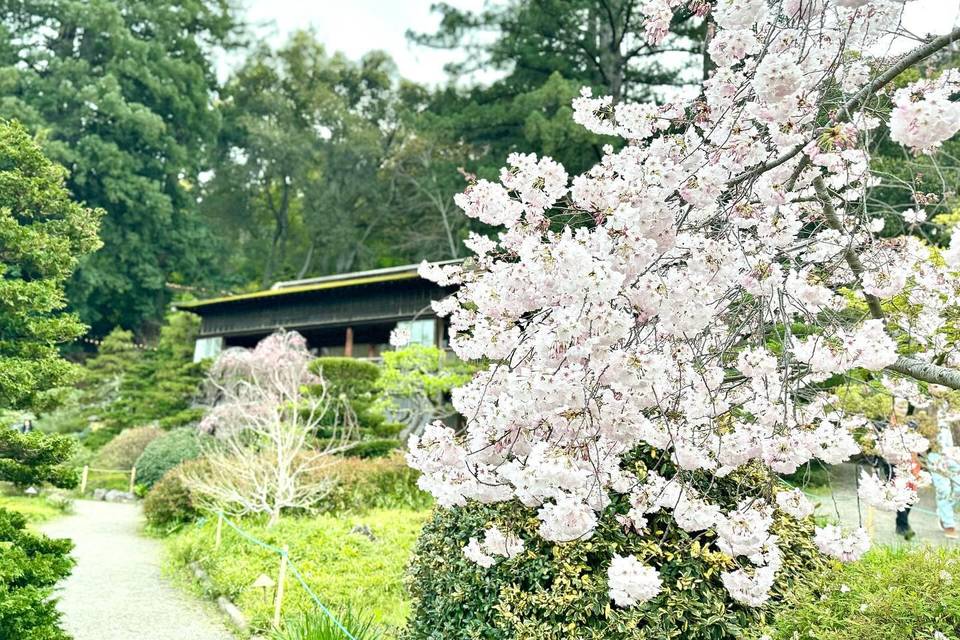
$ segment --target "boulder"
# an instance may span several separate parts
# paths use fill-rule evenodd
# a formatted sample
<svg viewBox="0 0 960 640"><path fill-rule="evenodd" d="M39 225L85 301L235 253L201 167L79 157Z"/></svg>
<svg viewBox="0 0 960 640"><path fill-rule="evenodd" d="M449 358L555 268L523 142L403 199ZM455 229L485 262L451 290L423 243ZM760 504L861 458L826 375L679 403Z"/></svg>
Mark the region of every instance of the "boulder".
<svg viewBox="0 0 960 640"><path fill-rule="evenodd" d="M135 500L135 496L131 493L117 490L108 490L102 500L109 502L131 502Z"/></svg>

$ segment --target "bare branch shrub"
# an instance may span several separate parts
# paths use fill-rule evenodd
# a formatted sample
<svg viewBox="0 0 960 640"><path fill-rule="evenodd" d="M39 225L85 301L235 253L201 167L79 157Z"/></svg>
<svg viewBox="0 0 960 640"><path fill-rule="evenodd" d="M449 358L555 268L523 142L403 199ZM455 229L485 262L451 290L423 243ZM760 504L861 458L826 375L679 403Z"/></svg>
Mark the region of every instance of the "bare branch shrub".
<svg viewBox="0 0 960 640"><path fill-rule="evenodd" d="M338 422L336 437L323 440L322 447L314 435L332 404L323 379L309 370L308 365L312 359L303 337L295 332L278 332L264 339L252 350L237 348L224 351L211 368L208 384L216 403L200 425L200 429L216 436L215 444L204 454L208 463L202 473L190 473L185 479L207 505L220 508L234 515L268 514L270 525L276 524L285 509L312 511L333 486L334 480L323 470L333 463L333 455L346 449L354 421L346 414Z"/></svg>

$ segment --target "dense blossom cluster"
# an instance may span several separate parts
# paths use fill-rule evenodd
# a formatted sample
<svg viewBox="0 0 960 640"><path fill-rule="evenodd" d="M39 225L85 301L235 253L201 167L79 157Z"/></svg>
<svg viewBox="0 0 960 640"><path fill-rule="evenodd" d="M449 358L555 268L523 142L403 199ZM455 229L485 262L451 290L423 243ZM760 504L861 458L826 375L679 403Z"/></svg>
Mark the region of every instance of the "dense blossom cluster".
<svg viewBox="0 0 960 640"><path fill-rule="evenodd" d="M583 92L574 102L574 119L592 132L625 138L622 148L606 147L598 165L574 178L551 159L513 153L498 182L479 180L456 199L469 216L505 228L496 240L472 236L467 244L476 254L469 266L424 267L422 274L444 284L462 284L456 296L434 303L437 313L451 317L451 345L461 357L491 362L453 397L468 426L462 437L439 423L411 442L410 463L422 472L421 484L445 506L514 500L538 509L540 537L559 543L590 538L613 494L627 497L631 508L619 521L643 535L649 513L666 512L687 532L713 531L716 547L739 565L721 577L732 598L753 607L765 603L782 560L771 526L777 509L798 519L810 516L813 507L797 492L750 496L727 510L692 479L707 473L721 478L752 464L789 474L811 459L840 464L862 449L855 435L875 430L862 416L845 414L821 383L855 369L878 372L898 362L898 343L908 340L918 360L953 361L953 346L938 330L956 295L956 279L917 237L878 238L884 224L862 205L874 182L866 143L879 127L912 150L929 152L960 129L957 107L949 101L955 75L921 81L895 92L890 116L866 99L884 88L873 84L886 63L859 55L896 27L903 4L884 0L720 0L714 4L681 0L643 2L648 39L663 38L675 10L688 5L702 15L709 8L718 29L708 46L715 65L700 97L686 104L634 105ZM614 556L607 573L614 603L629 607L655 596L660 586L655 569L630 556ZM823 553L845 560L857 558L868 546L864 531L818 528L815 542ZM916 498L902 472L889 481L864 478L864 498L880 507L903 508ZM892 429L869 438L895 467L906 465L926 444L908 430ZM464 553L486 567L502 548L488 534L484 543L472 539ZM624 465L624 455L642 446L663 452L659 466ZM904 301L881 319L875 309L895 295ZM922 202L904 216L909 225L924 219ZM960 267L960 245L950 247L946 266ZM891 377L891 386L910 387Z"/></svg>
<svg viewBox="0 0 960 640"><path fill-rule="evenodd" d="M611 597L615 604L626 607L647 601L656 596L662 588L662 582L656 570L649 566L644 565L633 556L622 556L614 554L608 570L608 581Z"/></svg>
<svg viewBox="0 0 960 640"><path fill-rule="evenodd" d="M486 568L492 566L496 561L495 556L501 556L510 559L524 552L524 543L513 533L504 534L498 527L491 527L485 531L482 544L475 538L471 537L463 549L464 555L469 559Z"/></svg>

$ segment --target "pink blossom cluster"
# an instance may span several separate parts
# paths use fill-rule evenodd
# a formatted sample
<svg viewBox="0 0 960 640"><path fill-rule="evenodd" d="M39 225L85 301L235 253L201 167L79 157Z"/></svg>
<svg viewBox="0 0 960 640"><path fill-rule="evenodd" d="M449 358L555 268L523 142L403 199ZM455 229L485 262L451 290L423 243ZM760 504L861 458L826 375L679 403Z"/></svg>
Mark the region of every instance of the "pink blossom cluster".
<svg viewBox="0 0 960 640"><path fill-rule="evenodd" d="M893 97L895 106L890 117L890 131L891 139L918 152L929 153L960 131L960 103L950 100L950 95L960 90L960 74L954 69L934 80L920 80L896 91Z"/></svg>
<svg viewBox="0 0 960 640"><path fill-rule="evenodd" d="M280 331L272 334L262 340L252 349L236 347L223 351L209 369L207 382L209 399L213 405L198 425L201 431L223 437L251 422L268 416L289 400L290 390L303 385L319 385L323 380L309 370L309 364L316 358L309 351L305 338L300 333ZM221 402L224 396L229 397L230 402Z"/></svg>
<svg viewBox="0 0 960 640"><path fill-rule="evenodd" d="M662 582L657 571L653 568L643 564L632 555L622 556L615 554L612 558L608 571L608 581L611 598L617 606L627 607L648 601L659 593L662 586Z"/></svg>
<svg viewBox="0 0 960 640"><path fill-rule="evenodd" d="M717 30L708 47L716 65L697 99L684 103L633 105L584 92L574 102L574 119L592 132L625 138L623 148L608 147L593 169L572 178L552 159L513 153L498 182L479 180L456 200L469 216L504 228L495 240L472 236L467 244L477 253L467 266L423 267L423 276L461 287L454 296L433 304L438 314L450 317L450 344L462 358L490 363L452 397L468 424L463 435L438 423L410 441L409 463L423 473L419 484L445 506L516 500L537 510L540 536L557 544L590 538L613 496L625 496L631 507L619 522L644 536L649 513L667 513L688 532L713 532L716 547L738 563L721 577L731 597L752 607L765 603L782 561L777 536L770 531L777 510L797 519L811 516L812 506L797 492L750 496L731 511L693 479L707 473L722 478L750 464L789 474L812 459L837 464L862 451L854 435L874 428L864 417L846 413L820 382L854 371L880 372L896 364L904 340L921 361L953 357L938 327L956 299L960 244L943 267L917 237L879 238L882 225L861 204L876 179L870 172L868 142L876 129L888 125L895 140L927 151L957 130L941 84L916 84L906 98L898 93L893 117L862 109L878 71L860 55L898 23L903 3L880 0L719 0L712 9ZM613 556L608 574L611 599L621 607L642 603L659 592L656 569L631 556ZM869 545L864 533L818 528L816 544L825 554L845 560L858 558ZM896 429L873 436L892 463L902 465L925 446L913 434ZM643 4L648 39L658 41L685 0L650 0ZM906 484L882 485L870 479L866 492L878 506L897 508L913 499ZM661 464L625 466L624 455L642 446L658 450ZM492 563L493 548L474 539L464 552L482 566ZM904 301L879 318L875 309L897 295ZM923 127L936 113L948 118L931 131Z"/></svg>

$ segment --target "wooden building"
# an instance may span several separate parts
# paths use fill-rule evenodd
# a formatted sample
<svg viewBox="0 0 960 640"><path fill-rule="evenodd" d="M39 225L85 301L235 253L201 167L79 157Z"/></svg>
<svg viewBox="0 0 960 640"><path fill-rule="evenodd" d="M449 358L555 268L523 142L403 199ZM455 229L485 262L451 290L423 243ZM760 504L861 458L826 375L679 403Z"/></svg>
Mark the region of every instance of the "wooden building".
<svg viewBox="0 0 960 640"><path fill-rule="evenodd" d="M195 351L195 360L214 356L228 346L250 347L277 329L294 330L302 334L318 355L376 358L387 345L391 331L401 324L410 331L412 342L445 346L444 322L434 314L430 302L451 294L455 289L441 287L417 275L417 265L398 267L277 283L268 290L174 304L175 308L198 314L202 320Z"/></svg>

